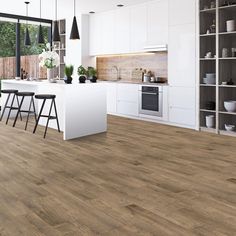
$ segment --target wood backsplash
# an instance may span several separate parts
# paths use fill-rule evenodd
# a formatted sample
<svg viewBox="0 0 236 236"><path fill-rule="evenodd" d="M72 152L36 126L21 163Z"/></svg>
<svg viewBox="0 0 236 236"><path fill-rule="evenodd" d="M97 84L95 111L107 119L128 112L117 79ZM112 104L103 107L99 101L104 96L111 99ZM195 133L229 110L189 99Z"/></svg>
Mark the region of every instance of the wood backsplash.
<svg viewBox="0 0 236 236"><path fill-rule="evenodd" d="M114 66L117 66L120 70L120 75L123 81L132 81L132 71L137 68L141 68L150 71L154 72L155 76L162 77L167 79L167 52L157 52L159 53L147 54L127 55L99 57L97 58L97 62L98 80L117 80L117 72Z"/></svg>

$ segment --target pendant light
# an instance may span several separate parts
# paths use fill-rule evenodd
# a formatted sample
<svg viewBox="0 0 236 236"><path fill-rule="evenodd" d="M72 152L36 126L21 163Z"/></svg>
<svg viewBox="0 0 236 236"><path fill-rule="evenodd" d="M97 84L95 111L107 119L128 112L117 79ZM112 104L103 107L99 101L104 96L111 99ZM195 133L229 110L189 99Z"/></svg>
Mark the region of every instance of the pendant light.
<svg viewBox="0 0 236 236"><path fill-rule="evenodd" d="M70 37L70 39L74 40L79 39L80 39L80 37L77 23L76 16L76 0L74 0L74 16L72 26Z"/></svg>
<svg viewBox="0 0 236 236"><path fill-rule="evenodd" d="M57 13L57 0L55 0L55 19L54 23L53 36L53 42L60 42L59 27L58 28Z"/></svg>
<svg viewBox="0 0 236 236"><path fill-rule="evenodd" d="M38 39L37 37L38 44L45 44L44 37L43 36L43 32L41 22L40 23L38 31ZM41 0L40 1L40 20L42 18L41 15L41 9L42 11L41 7L42 5Z"/></svg>
<svg viewBox="0 0 236 236"><path fill-rule="evenodd" d="M29 34L28 25L28 21L26 21L26 27L25 36L24 45L26 46L30 46L31 44L31 42ZM26 15L28 18L28 6L30 2L27 1L25 2L26 6Z"/></svg>

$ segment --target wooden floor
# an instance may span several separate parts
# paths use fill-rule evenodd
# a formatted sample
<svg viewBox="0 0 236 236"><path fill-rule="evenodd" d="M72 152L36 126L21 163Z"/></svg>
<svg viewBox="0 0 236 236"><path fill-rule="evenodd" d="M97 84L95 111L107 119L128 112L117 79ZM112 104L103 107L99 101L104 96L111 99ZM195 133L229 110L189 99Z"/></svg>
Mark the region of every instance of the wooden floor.
<svg viewBox="0 0 236 236"><path fill-rule="evenodd" d="M0 122L0 236L15 236L54 235L75 236L79 235L130 236L150 235L163 236L189 236L193 235L206 236L236 236L236 138L220 136L167 126L115 117L109 117L109 128L107 133L71 141L62 141L62 135L51 129L45 141L42 137L44 130L39 130L36 135L31 134L30 130L25 132L19 123L15 129Z"/></svg>

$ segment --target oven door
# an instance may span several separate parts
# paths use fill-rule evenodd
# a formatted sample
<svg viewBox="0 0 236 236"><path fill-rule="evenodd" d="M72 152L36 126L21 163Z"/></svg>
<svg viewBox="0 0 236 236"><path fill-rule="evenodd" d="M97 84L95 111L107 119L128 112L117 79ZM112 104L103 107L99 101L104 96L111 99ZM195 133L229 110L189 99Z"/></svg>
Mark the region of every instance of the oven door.
<svg viewBox="0 0 236 236"><path fill-rule="evenodd" d="M163 97L162 88L158 87L156 87L142 86L139 94L139 113L141 114L155 116L162 117L162 113L163 107L162 105L163 101Z"/></svg>

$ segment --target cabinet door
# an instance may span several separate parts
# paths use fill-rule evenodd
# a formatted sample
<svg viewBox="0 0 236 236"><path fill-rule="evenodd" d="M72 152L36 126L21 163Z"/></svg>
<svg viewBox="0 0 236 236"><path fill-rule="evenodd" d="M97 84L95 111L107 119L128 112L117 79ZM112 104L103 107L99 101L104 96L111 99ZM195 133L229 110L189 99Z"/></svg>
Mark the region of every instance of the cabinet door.
<svg viewBox="0 0 236 236"><path fill-rule="evenodd" d="M175 25L188 24L194 24L196 20L196 12L195 14L196 6L196 0L169 0L169 25L171 26Z"/></svg>
<svg viewBox="0 0 236 236"><path fill-rule="evenodd" d="M130 8L126 7L127 8L120 9L115 11L115 53L119 53L118 54L122 53L126 53L130 52Z"/></svg>
<svg viewBox="0 0 236 236"><path fill-rule="evenodd" d="M105 12L101 13L102 27L101 33L102 33L101 39L102 41L102 51L98 54L113 54L114 52L114 36L115 16L115 12L113 11L108 11L110 12Z"/></svg>
<svg viewBox="0 0 236 236"><path fill-rule="evenodd" d="M134 84L118 84L117 87L117 111L119 114L135 116L138 116L138 85Z"/></svg>
<svg viewBox="0 0 236 236"><path fill-rule="evenodd" d="M193 126L194 128L196 121L196 112L195 114L196 108L196 96L195 88L181 87L174 87L170 86L169 91L169 121L173 123L176 123L188 126Z"/></svg>
<svg viewBox="0 0 236 236"><path fill-rule="evenodd" d="M98 55L102 50L102 36L101 29L102 31L101 22L101 16L100 14L96 14L94 15L90 15L89 20L89 53L91 56Z"/></svg>
<svg viewBox="0 0 236 236"><path fill-rule="evenodd" d="M164 0L157 0L159 1L154 1L147 3L147 44L146 46L158 45L163 44L168 44L168 1Z"/></svg>
<svg viewBox="0 0 236 236"><path fill-rule="evenodd" d="M147 42L147 4L140 4L136 6L132 6L130 12L130 20L131 24L130 29L131 45L130 46L131 52L142 52Z"/></svg>
<svg viewBox="0 0 236 236"><path fill-rule="evenodd" d="M107 86L107 110L108 114L113 114L117 112L117 84L113 83L107 83L106 88Z"/></svg>
<svg viewBox="0 0 236 236"><path fill-rule="evenodd" d="M195 37L196 33L195 32L195 24L184 24L186 25L173 26L169 27L169 35L168 58L168 80L170 85L174 86L178 86L195 87L196 79L196 48L195 41L196 43Z"/></svg>

